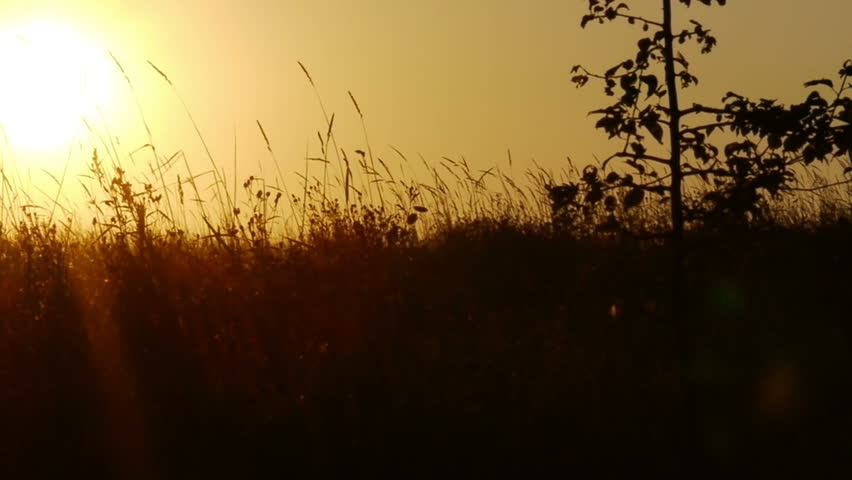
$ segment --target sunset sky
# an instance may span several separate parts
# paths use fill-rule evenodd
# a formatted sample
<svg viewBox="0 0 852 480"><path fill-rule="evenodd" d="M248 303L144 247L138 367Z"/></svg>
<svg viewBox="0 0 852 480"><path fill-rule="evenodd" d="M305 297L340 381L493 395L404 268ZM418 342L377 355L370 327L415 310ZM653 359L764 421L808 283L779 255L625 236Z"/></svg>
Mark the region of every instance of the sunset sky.
<svg viewBox="0 0 852 480"><path fill-rule="evenodd" d="M479 169L504 161L510 148L517 168L528 166L533 158L546 168L561 169L566 155L583 164L609 150L586 112L608 101L594 84L577 91L570 82L570 66L580 63L600 70L629 56L641 31L637 28L594 25L582 31L578 22L586 10L587 0L133 0L4 0L0 5L0 31L6 35L7 48L22 37L48 31L63 48L41 57L48 65L26 66L6 49L2 73L17 72L17 77L0 82L0 114L7 137L1 152L18 167L61 169L67 159L69 123L82 110L99 131L111 133L128 152L148 142L133 96L106 51L111 51L129 74L156 144L164 156L183 149L193 165L207 165L201 146L174 90L145 62L149 60L167 74L194 117L220 164L232 166L236 139L238 178L256 172L268 158L255 121L262 121L285 172L299 169L307 149L312 156L319 150L316 131L325 129L320 107L297 61L303 61L316 82L327 110L335 113L339 146L351 150L364 147L360 123L346 91L354 93L364 113L370 141L377 156L394 159L390 144L409 155L423 154L427 161L463 155ZM713 102L729 90L787 101L804 99L803 81L834 76L844 60L852 56L852 37L847 33L852 3L846 0L730 0L727 8L678 7L675 20L682 24L695 17L715 32L720 44L713 54L700 58L692 50L685 51L702 84L685 98ZM636 0L629 2L637 12L657 15L658 1ZM85 76L86 101L69 100L81 87L65 78ZM78 145L75 157L86 158L86 149ZM63 111L50 113L59 104Z"/></svg>

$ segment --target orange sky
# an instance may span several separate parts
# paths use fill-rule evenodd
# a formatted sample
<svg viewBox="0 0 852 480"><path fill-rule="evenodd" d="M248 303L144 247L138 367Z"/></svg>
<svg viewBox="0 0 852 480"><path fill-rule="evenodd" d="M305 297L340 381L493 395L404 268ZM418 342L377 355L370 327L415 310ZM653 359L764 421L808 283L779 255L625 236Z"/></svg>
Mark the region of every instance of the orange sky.
<svg viewBox="0 0 852 480"><path fill-rule="evenodd" d="M507 148L512 150L516 169L530 165L533 158L546 168L561 169L567 154L581 164L609 150L601 135L595 133L586 111L604 105L607 100L594 85L576 91L569 81L571 65L579 63L602 68L629 55L640 30L625 27L597 26L581 31L578 21L586 8L587 0L133 0L6 0L0 4L0 30L44 19L67 24L100 49L113 51L131 77L160 151L168 155L182 148L194 166L208 163L180 103L164 81L145 63L150 60L167 73L193 113L219 164L232 166L236 139L239 179L269 165L255 121L262 121L285 171L300 169L306 149L317 155L316 130L324 130L320 109L296 61L303 61L315 79L328 110L336 113L339 144L350 151L364 147L360 124L346 93L351 90L363 108L373 149L381 158L394 159L390 144L414 157L419 152L429 161L464 155L478 169L505 161ZM848 0L730 0L725 8L677 8L676 21L684 23L693 16L715 31L720 43L716 52L704 58L691 57L694 72L702 82L689 99L713 101L729 90L790 101L804 98L803 81L833 75L846 58L852 57L852 36L847 34L852 5ZM110 73L118 92L110 105L103 105L105 124L128 152L147 142L137 110L118 71ZM632 0L634 8L655 16L658 1ZM67 157L64 148L55 161L37 164L59 169ZM28 163L20 151L16 158L19 167Z"/></svg>

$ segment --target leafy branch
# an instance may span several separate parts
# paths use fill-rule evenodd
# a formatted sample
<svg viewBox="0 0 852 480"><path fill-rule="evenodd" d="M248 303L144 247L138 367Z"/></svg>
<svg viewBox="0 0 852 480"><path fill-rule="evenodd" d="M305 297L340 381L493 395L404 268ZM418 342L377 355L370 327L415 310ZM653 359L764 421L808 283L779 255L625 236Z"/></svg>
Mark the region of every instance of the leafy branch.
<svg viewBox="0 0 852 480"><path fill-rule="evenodd" d="M614 212L613 200L604 193L620 188L629 188L621 203L626 210L637 206L645 199L645 192L654 193L664 202L671 202L673 230L678 237L687 217L696 220L716 218L721 211L745 221L760 215L759 203L766 197L803 189L792 187L796 177L791 167L802 162L806 166L816 161L827 162L852 154L850 127L852 101L849 97L852 62L847 61L839 72L840 83L825 78L806 82L805 87L812 89L804 102L787 106L766 98L755 101L729 91L716 106L696 104L680 109L676 90L697 85L699 80L689 72L690 63L681 52L674 52L674 44L695 43L702 54L710 53L718 43L710 30L696 20L689 20L688 28L677 30L673 27L671 1L664 0L664 18L660 21L631 14L629 4L612 0L589 0L588 14L581 17L581 27L622 20L649 33L638 39L635 57L622 60L603 72L591 71L581 65L573 66L571 81L580 89L591 81L602 82L605 96L614 98L613 104L589 112L598 118L594 126L621 143L621 148L602 161L601 170L606 171L614 159L628 170L610 171L604 178L588 169L577 186L578 194L555 200L553 205L574 205L581 191L584 203L591 207L603 200L607 211ZM695 177L710 188L698 206L684 204L682 198L684 181ZM555 198L573 192L573 188L551 191ZM712 0L699 0L703 5L712 6ZM689 8L691 0L677 0ZM716 5L725 6L725 0L715 0ZM825 99L819 90L832 93ZM846 167L845 174L852 172L852 167Z"/></svg>

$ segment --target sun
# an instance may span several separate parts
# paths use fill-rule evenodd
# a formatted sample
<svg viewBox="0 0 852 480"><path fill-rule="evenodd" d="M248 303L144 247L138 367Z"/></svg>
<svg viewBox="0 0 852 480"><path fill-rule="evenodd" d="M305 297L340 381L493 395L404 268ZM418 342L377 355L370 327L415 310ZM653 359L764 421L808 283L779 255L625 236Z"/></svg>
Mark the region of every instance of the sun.
<svg viewBox="0 0 852 480"><path fill-rule="evenodd" d="M0 104L0 140L18 153L42 153L55 152L68 147L86 131L84 119L96 114L98 106L108 104L112 95L111 72L107 52L99 49L69 25L53 22L34 22L4 28L0 33Z"/></svg>

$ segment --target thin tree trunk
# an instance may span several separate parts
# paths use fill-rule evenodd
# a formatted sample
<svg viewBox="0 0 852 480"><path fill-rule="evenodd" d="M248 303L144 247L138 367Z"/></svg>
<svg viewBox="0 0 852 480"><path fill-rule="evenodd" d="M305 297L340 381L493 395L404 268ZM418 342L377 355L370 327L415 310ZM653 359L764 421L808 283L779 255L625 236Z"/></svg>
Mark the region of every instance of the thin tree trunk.
<svg viewBox="0 0 852 480"><path fill-rule="evenodd" d="M663 27L665 35L664 53L665 61L665 73L669 104L670 118L670 126L669 130L671 154L670 165L672 177L671 182L671 207L673 238L676 245L682 242L684 222L683 213L682 186L681 151L680 116L678 93L674 56L674 38L672 28L672 5L671 0L663 0L664 15L663 20Z"/></svg>
<svg viewBox="0 0 852 480"><path fill-rule="evenodd" d="M674 40L672 25L672 0L663 0L663 16L665 77L668 95L670 148L671 191L672 249L673 258L672 273L672 313L673 327L676 333L681 367L681 376L684 398L683 436L682 443L685 465L692 469L700 469L700 449L698 443L698 429L697 394L692 376L693 347L690 322L686 313L687 303L684 298L683 286L684 282L684 217L682 191L681 144L680 124L681 116L679 105L677 78L675 69ZM689 473L697 474L697 470Z"/></svg>

